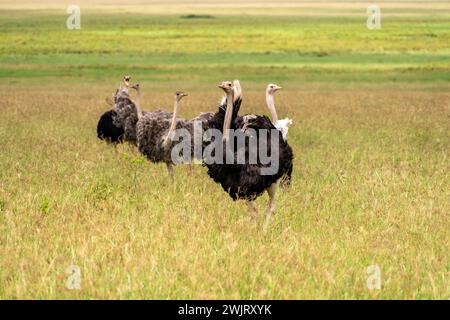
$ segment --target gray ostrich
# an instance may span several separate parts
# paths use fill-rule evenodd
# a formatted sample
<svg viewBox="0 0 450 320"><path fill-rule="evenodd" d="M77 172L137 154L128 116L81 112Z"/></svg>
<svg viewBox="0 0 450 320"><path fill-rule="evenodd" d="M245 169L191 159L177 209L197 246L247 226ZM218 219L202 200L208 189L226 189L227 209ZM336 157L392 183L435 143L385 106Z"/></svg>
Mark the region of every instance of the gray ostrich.
<svg viewBox="0 0 450 320"><path fill-rule="evenodd" d="M123 140L133 145L137 146L136 127L138 120L138 116L137 111L136 104L131 98L128 90L130 78L129 76L124 76L124 82L125 86L119 85L119 87L114 95L114 109L116 114L113 118L113 124L118 127L124 129ZM156 110L152 112L142 111L141 109L141 115L146 115L151 113L154 117L164 118L168 120L171 118L172 114L161 110Z"/></svg>
<svg viewBox="0 0 450 320"><path fill-rule="evenodd" d="M129 94L129 84L130 78L129 76L125 76L123 81L126 86L119 85L119 87L114 95L114 105L115 115L113 118L113 123L116 127L124 129L123 140L128 142L133 145L136 145L136 138L135 127L137 120L136 111L136 107Z"/></svg>
<svg viewBox="0 0 450 320"><path fill-rule="evenodd" d="M171 156L172 149L175 144L172 140L171 137L175 129L185 128L192 134L192 127L189 121L177 118L180 100L188 94L178 91L176 92L174 98L174 109L171 119L168 119L166 114L159 112L152 112L144 113L141 108L141 96L139 83L131 87L136 90L137 94L135 106L137 111L136 135L137 139L138 150L147 157L149 161L156 163L163 162L166 164L169 176L173 181L173 162Z"/></svg>

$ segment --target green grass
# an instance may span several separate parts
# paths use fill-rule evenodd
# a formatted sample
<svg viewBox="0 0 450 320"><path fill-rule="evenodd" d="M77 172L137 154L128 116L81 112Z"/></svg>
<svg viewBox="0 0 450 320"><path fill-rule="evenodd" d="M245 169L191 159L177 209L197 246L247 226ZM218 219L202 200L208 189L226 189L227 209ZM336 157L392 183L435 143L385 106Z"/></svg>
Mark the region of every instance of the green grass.
<svg viewBox="0 0 450 320"><path fill-rule="evenodd" d="M432 5L424 11L416 8L388 9L379 32L365 29L365 10L312 8L305 11L274 10L273 15L258 9L253 14L233 14L232 7L220 15L205 9L157 15L143 11L83 10L82 31L65 30L65 10L0 10L0 92L3 100L0 124L0 298L90 298L127 298L336 299L448 299L450 295L449 215L450 179L449 167L450 133L449 117L450 31L448 27L448 9L433 13ZM241 78L244 90L242 113L266 114L263 89L271 81L286 88L277 94L276 103L281 117L289 116L295 122L288 135L295 154L294 172L292 188L278 193L277 212L267 233L261 231L262 216L257 223L251 222L244 204L234 202L198 167L176 166L174 184L170 183L163 165L148 165L132 147L121 146L116 150L98 141L94 132L99 115L108 108L104 100L113 91L124 73L131 73L134 80L142 83L144 108L171 108L173 91L180 89L190 92L181 107L181 116L188 117L214 110L221 95L215 84L226 79ZM382 290L367 290L367 267L375 264L381 268ZM75 264L81 268L81 291L66 288L68 266ZM261 215L265 209L266 195L255 201ZM183 17L190 14L211 15L215 18Z"/></svg>
<svg viewBox="0 0 450 320"><path fill-rule="evenodd" d="M416 17L400 17L383 20L382 30L374 31L366 28L364 15L353 17L250 16L217 16L212 19L187 19L182 16L164 15L100 13L88 10L82 12L82 30L70 31L65 28L66 14L43 11L0 11L0 77L11 77L18 81L28 78L45 77L67 77L78 82L82 78L101 80L118 77L126 71L149 80L168 81L190 79L204 83L220 80L223 75L242 75L252 81L265 81L268 73L277 81L308 82L396 82L448 82L450 63L450 36L447 17L434 17L426 14Z"/></svg>

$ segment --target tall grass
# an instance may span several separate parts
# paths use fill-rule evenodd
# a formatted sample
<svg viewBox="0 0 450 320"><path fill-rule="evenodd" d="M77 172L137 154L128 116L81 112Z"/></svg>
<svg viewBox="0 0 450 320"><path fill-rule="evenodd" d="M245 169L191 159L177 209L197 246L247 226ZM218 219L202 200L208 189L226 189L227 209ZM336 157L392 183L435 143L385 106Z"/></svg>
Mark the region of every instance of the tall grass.
<svg viewBox="0 0 450 320"><path fill-rule="evenodd" d="M92 11L83 11L82 31L66 31L64 11L0 10L0 98L0 298L209 298L254 299L287 298L448 299L450 206L449 133L449 33L445 7L442 11L436 15L427 10L392 11L378 32L365 29L365 16L354 9L341 15L317 7L301 17L274 10L272 15L220 15L200 9L191 14L212 14L214 19L188 19L180 17L191 12L162 15ZM174 90L189 91L179 116L191 117L203 111L215 111L221 94L214 84L225 79L241 78L244 90L242 113L265 114L264 86L273 81L286 88L276 96L280 116L295 120L288 137L295 154L292 188L278 194L276 215L266 234L259 223L251 222L244 203L234 202L206 174L201 166L175 168L175 183L171 183L163 166L146 163L131 146L112 148L97 140L94 128L101 113L109 108L105 102L125 72L142 84L144 109L169 108ZM369 290L367 268L373 264L381 269L381 290ZM73 264L81 270L81 290L69 290L67 268ZM255 201L261 215L266 205L266 195Z"/></svg>

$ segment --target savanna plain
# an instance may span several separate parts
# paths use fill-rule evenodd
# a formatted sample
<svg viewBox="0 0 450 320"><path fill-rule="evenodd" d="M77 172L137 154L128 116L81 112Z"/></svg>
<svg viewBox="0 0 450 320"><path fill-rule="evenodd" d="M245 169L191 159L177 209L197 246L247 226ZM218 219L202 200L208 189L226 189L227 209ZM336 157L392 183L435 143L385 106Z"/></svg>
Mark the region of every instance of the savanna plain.
<svg viewBox="0 0 450 320"><path fill-rule="evenodd" d="M228 4L209 0L157 2L80 1L81 30L67 30L66 2L56 0L37 4L30 1L0 1L0 298L9 299L450 299L450 166L450 4L446 1L378 1L381 11L381 30L367 29L367 2L239 1ZM287 138L295 153L292 187L278 193L276 214L265 233L261 229L267 194L255 201L261 218L251 222L245 203L235 202L206 175L206 169L200 165L175 167L175 182L169 181L164 165L150 164L130 145L109 146L96 138L96 126L100 115L110 108L104 99L111 96L124 74L131 74L132 80L141 84L143 108L171 110L173 93L178 89L190 93L181 103L180 117L190 118L203 111L215 111L222 94L216 85L223 80L240 79L245 93L241 113L268 114L263 90L270 81L284 87L275 96L279 116L294 119ZM380 269L381 289L369 289L371 265ZM80 269L80 290L70 290L70 265Z"/></svg>

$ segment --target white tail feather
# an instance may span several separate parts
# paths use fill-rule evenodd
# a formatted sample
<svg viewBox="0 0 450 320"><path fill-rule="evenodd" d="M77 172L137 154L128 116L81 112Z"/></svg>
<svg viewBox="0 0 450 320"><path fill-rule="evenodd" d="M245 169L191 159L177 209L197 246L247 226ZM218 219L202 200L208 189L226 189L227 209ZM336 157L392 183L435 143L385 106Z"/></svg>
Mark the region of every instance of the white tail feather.
<svg viewBox="0 0 450 320"><path fill-rule="evenodd" d="M287 140L288 133L289 127L293 122L292 119L286 118L284 119L278 120L274 125L282 134L283 140Z"/></svg>

